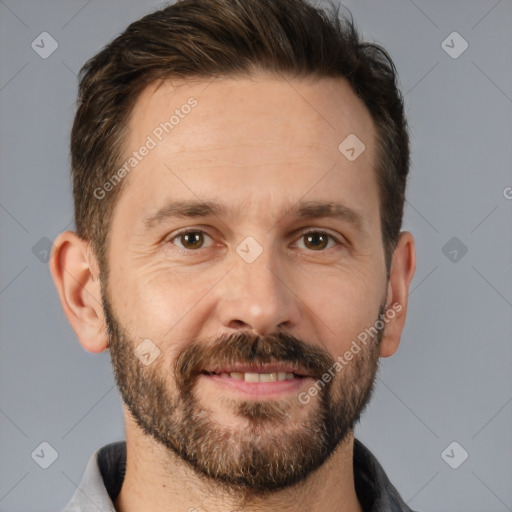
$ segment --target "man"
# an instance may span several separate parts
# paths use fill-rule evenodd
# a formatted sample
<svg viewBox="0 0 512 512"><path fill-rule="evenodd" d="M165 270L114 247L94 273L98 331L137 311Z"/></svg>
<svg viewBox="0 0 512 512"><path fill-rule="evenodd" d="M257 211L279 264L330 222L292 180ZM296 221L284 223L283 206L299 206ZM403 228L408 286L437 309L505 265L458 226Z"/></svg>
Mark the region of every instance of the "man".
<svg viewBox="0 0 512 512"><path fill-rule="evenodd" d="M83 67L71 143L76 232L66 231L56 239L50 267L66 314L84 349L94 353L108 349L125 410L126 441L107 445L92 456L81 484L65 511L308 511L409 511L374 456L354 436L354 428L371 396L380 357L388 357L397 350L406 316L408 291L415 269L414 239L409 232L400 232L409 162L409 145L402 98L397 88L394 65L383 48L361 41L351 22L297 0L183 0L136 21Z"/></svg>

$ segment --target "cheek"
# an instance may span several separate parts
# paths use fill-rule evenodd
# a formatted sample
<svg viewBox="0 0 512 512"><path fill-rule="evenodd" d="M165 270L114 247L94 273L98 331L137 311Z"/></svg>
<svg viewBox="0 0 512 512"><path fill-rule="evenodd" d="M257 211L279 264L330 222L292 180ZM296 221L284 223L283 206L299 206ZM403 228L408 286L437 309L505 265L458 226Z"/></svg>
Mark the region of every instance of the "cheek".
<svg viewBox="0 0 512 512"><path fill-rule="evenodd" d="M130 274L129 282L125 287L125 295L124 302L126 309L120 313L137 329L138 333L146 337L154 336L156 340L182 339L186 340L186 327L190 326L199 311L196 307L218 280L218 277L206 273L190 275L176 269L171 269L164 266L156 266L150 269L140 269ZM193 332L189 331L188 340Z"/></svg>
<svg viewBox="0 0 512 512"><path fill-rule="evenodd" d="M332 355L336 356L344 352L364 329L373 325L377 318L382 294L381 286L375 284L378 280L372 281L371 276L352 273L341 273L322 280L323 284L308 291L305 311L311 311L315 313L316 319L316 329L323 334L326 347Z"/></svg>

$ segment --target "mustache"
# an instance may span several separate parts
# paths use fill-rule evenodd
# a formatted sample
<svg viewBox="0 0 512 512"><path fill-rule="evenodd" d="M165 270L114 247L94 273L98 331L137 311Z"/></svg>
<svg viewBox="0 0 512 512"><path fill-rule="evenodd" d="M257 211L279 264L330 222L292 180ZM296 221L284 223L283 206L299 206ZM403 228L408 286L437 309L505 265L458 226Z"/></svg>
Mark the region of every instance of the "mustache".
<svg viewBox="0 0 512 512"><path fill-rule="evenodd" d="M238 363L291 363L307 371L308 376L319 379L335 362L334 358L323 348L310 345L288 333L274 333L263 336L245 331L221 335L212 345L198 341L191 342L178 356L174 365L174 372L177 385L184 391L189 389L194 379L207 368L218 367Z"/></svg>

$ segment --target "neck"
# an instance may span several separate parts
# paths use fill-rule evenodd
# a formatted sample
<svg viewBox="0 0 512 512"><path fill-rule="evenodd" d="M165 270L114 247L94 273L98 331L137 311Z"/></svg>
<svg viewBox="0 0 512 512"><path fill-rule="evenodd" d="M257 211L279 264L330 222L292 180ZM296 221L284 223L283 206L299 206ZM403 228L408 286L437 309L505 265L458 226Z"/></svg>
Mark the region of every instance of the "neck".
<svg viewBox="0 0 512 512"><path fill-rule="evenodd" d="M303 481L289 488L260 497L246 500L198 474L186 463L151 438L144 435L129 416L125 414L126 426L127 460L126 473L121 491L114 504L117 512L192 512L213 511L220 512L236 510L247 512L283 511L306 512L363 512L355 492L353 468L353 435L346 439L324 465L311 474Z"/></svg>

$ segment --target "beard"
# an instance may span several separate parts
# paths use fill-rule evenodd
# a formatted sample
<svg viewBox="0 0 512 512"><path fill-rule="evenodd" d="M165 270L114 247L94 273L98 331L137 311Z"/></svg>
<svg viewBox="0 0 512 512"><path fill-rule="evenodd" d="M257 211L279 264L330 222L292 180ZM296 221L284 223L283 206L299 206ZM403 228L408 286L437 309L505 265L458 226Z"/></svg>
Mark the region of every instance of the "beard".
<svg viewBox="0 0 512 512"><path fill-rule="evenodd" d="M349 437L371 398L379 361L379 349L383 330L357 353L349 364L343 367L332 380L319 386L317 396L305 405L295 394L276 400L263 400L220 397L218 401L228 408L237 421L237 427L221 424L214 419L215 402L204 404L197 392L197 384L205 370L236 362L245 363L266 363L277 362L297 364L310 376L320 380L335 363L335 359L321 347L310 345L291 335L283 332L262 336L245 331L222 335L212 343L195 339L186 345L171 364L163 357L158 357L151 365L145 366L134 356L134 349L143 340L129 336L114 314L105 285L102 289L103 306L109 338L109 348L114 374L123 402L144 434L152 438L191 467L199 477L244 500L265 495L301 482L329 459L339 445ZM380 304L379 319L384 312L384 304ZM292 416L301 410L300 421ZM164 350L164 341L155 344Z"/></svg>

